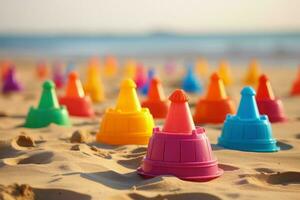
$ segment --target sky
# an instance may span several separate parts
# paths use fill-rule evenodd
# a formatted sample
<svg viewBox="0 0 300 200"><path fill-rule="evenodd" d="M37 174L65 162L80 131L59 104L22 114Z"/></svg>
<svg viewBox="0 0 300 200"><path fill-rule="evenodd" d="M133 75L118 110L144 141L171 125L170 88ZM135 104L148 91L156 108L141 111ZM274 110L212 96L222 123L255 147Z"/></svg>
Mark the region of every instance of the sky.
<svg viewBox="0 0 300 200"><path fill-rule="evenodd" d="M0 0L0 33L35 34L95 34L108 33L123 34L140 33L158 31L168 31L184 33L221 33L260 32L300 32L300 0Z"/></svg>

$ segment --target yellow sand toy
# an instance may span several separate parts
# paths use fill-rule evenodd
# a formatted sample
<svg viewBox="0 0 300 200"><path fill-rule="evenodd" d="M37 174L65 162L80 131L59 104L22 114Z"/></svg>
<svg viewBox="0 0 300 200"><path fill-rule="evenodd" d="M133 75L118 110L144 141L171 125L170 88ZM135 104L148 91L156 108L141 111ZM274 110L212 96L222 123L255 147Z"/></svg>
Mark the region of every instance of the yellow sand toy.
<svg viewBox="0 0 300 200"><path fill-rule="evenodd" d="M102 120L99 133L96 136L96 140L103 143L108 144L115 145L138 144L147 144L149 139L152 134L152 130L154 126L153 118L148 109L149 108L142 108L138 99L136 91L136 85L133 80L129 79L125 79L122 83L116 106L115 108L109 108L106 112Z"/></svg>
<svg viewBox="0 0 300 200"><path fill-rule="evenodd" d="M246 74L245 80L244 81L246 85L248 85L256 87L258 83L261 72L259 64L257 60L254 59L250 62L247 73Z"/></svg>
<svg viewBox="0 0 300 200"><path fill-rule="evenodd" d="M105 100L105 98L102 80L101 80L99 72L98 66L94 65L90 65L88 68L87 74L87 78L86 82L84 86L84 90L86 94L90 96L93 102L98 103L96 102L101 102Z"/></svg>
<svg viewBox="0 0 300 200"><path fill-rule="evenodd" d="M223 60L222 60L219 65L218 74L223 81L224 85L227 86L232 84L233 82L232 74L231 73L230 66L228 62L229 61Z"/></svg>

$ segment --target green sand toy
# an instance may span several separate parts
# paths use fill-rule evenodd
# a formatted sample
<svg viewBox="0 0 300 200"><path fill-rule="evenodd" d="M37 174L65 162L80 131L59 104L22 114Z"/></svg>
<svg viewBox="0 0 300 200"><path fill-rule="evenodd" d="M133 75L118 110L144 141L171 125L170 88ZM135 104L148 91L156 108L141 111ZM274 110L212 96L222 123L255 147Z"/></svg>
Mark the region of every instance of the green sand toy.
<svg viewBox="0 0 300 200"><path fill-rule="evenodd" d="M59 105L55 91L55 86L53 82L51 81L45 81L43 85L43 89L41 98L39 104L38 108L31 107L28 113L24 127L31 128L40 128L45 127L52 123L59 125L69 126L70 124L69 116L68 112L65 107Z"/></svg>

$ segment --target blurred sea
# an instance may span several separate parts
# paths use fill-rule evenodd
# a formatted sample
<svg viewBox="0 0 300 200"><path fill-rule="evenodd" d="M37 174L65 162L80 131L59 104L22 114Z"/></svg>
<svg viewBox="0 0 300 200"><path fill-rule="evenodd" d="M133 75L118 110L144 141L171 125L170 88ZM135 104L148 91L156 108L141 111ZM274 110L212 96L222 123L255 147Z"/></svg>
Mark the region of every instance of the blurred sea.
<svg viewBox="0 0 300 200"><path fill-rule="evenodd" d="M164 33L153 33L155 34L115 36L117 35L84 36L58 35L41 36L39 35L33 36L25 35L0 35L0 57L14 57L18 56L23 57L69 57L83 58L95 55L106 55L110 54L122 57L136 57L159 58L163 57L168 58L193 58L197 56L203 56L214 59L225 58L237 60L240 59L248 59L254 57L261 59L292 63L297 65L300 60L300 33L280 33L258 34L235 34L187 35L183 35Z"/></svg>

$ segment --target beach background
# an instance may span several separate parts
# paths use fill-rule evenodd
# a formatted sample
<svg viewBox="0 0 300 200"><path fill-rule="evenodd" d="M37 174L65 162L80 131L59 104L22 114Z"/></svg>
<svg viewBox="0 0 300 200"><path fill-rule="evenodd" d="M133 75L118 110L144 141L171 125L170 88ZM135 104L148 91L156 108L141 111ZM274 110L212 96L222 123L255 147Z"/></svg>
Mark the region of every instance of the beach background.
<svg viewBox="0 0 300 200"><path fill-rule="evenodd" d="M54 0L50 1L30 0L25 1L13 0L0 0L0 61L11 60L15 65L18 78L25 87L21 93L6 95L0 94L0 199L9 200L52 200L86 200L93 199L124 200L203 199L207 200L240 199L299 199L300 185L300 117L299 97L290 97L289 94L292 83L296 76L300 55L300 21L299 12L300 2L296 0L262 0L258 1L242 0L237 1L231 0L208 1L152 0L107 1L103 0ZM286 114L289 119L286 123L272 124L273 134L282 150L276 153L252 153L224 149L216 145L222 125L204 125L207 135L212 145L213 151L225 173L219 178L206 183L186 182L171 176L162 176L151 179L144 179L136 174L136 170L147 150L147 146L141 145L109 146L95 142L95 135L98 131L102 116L108 107L114 106L119 90L119 84L123 77L122 66L127 59L135 59L148 67L155 67L162 82L166 95L170 95L173 90L180 86L186 66L193 64L199 57L207 59L209 66L209 73L201 78L205 89L211 72L216 71L220 59L229 60L235 84L225 89L237 105L240 97L239 92L244 85L242 81L250 61L253 57L260 61L262 71L268 75L277 98L282 99ZM98 115L90 119L71 117L73 127L62 127L54 125L40 129L26 129L22 127L29 107L38 103L40 96L42 82L36 79L36 62L43 60L50 66L56 62L60 62L65 66L73 63L83 82L86 77L86 69L89 58L97 56L101 59L108 55L116 56L120 63L119 75L113 79L102 77L108 101L94 105ZM164 69L165 64L170 62L176 64L176 72L170 76ZM196 102L202 94L189 94L190 98L189 104L193 113ZM57 90L58 95L64 94L64 90ZM163 124L163 120L156 120L157 125ZM139 94L141 100L146 98Z"/></svg>

